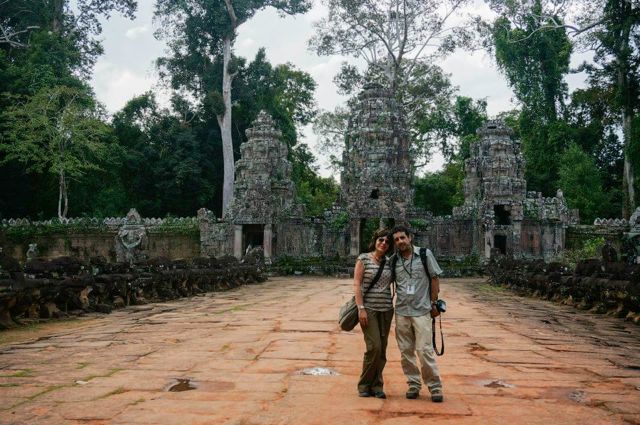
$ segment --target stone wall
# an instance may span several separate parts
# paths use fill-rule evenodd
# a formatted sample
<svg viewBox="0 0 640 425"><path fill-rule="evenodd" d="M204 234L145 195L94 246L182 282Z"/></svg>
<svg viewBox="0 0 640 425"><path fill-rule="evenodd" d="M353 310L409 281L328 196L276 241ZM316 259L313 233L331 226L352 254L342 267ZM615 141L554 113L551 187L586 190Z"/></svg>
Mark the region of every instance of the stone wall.
<svg viewBox="0 0 640 425"><path fill-rule="evenodd" d="M60 257L49 260L41 258L30 259L23 268L15 259L0 254L0 329L13 328L22 319L54 318L93 312L108 313L114 308L172 299L210 291L226 290L244 284L265 281L266 277L263 258L259 254L247 255L241 264L235 257L229 256L217 258L195 258L190 261L180 260L171 261L166 258L154 258L133 264L108 262L102 257L93 257L89 262L71 257Z"/></svg>
<svg viewBox="0 0 640 425"><path fill-rule="evenodd" d="M218 220L212 211L203 208L198 211L198 221L200 244L200 255L212 257L233 253L233 225L229 222Z"/></svg>
<svg viewBox="0 0 640 425"><path fill-rule="evenodd" d="M606 313L640 323L640 265L635 264L631 265L620 262L606 263L596 259L582 261L572 270L558 263L545 263L541 260L535 261L516 260L505 257L493 258L487 267L492 283L506 286L525 294L544 298L598 313Z"/></svg>
<svg viewBox="0 0 640 425"><path fill-rule="evenodd" d="M91 257L100 256L112 261L117 259L117 241L124 222L124 218L92 219L68 219L61 222L57 220L34 222L27 220L3 220L0 224L0 245L4 253L23 263L26 261L30 245L37 244L37 251L31 256L36 257L52 258L64 256L76 257L87 262ZM145 231L145 237L136 249L147 258L162 257L170 259L191 258L200 256L200 236L196 218L182 218L180 219L143 219L141 225Z"/></svg>
<svg viewBox="0 0 640 425"><path fill-rule="evenodd" d="M292 220L285 222L280 222L275 225L275 235L274 252L279 256L287 255L286 256L306 258L311 257L318 257L323 255L323 237L322 233L323 229L323 223L319 220L308 219L306 220Z"/></svg>

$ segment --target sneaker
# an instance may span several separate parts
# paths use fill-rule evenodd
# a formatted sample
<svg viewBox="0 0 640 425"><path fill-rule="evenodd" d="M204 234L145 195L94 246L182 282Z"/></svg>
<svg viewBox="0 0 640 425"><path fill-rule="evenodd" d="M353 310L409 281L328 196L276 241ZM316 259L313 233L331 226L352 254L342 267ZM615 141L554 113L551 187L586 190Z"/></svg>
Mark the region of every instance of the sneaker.
<svg viewBox="0 0 640 425"><path fill-rule="evenodd" d="M409 388L409 389L406 393L406 398L409 399L417 399L419 395L420 390L417 388Z"/></svg>
<svg viewBox="0 0 640 425"><path fill-rule="evenodd" d="M369 391L360 391L358 394L359 397L371 397L372 395L373 394Z"/></svg>
<svg viewBox="0 0 640 425"><path fill-rule="evenodd" d="M441 388L433 388L435 389L431 390L431 398L432 402L443 402L443 392Z"/></svg>
<svg viewBox="0 0 640 425"><path fill-rule="evenodd" d="M384 399L386 399L386 394L382 391L377 391L373 394L375 398Z"/></svg>

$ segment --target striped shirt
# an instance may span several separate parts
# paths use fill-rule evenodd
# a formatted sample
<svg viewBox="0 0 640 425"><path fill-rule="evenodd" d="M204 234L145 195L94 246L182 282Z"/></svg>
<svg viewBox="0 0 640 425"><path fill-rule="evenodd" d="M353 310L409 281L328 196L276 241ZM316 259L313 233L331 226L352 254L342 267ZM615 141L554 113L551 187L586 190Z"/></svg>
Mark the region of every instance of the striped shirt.
<svg viewBox="0 0 640 425"><path fill-rule="evenodd" d="M391 271L389 261L386 261L382 274L374 287L369 290L364 299L365 308L377 311L387 311L393 309L391 290ZM361 288L364 295L377 273L380 265L375 263L370 253L363 253L358 256L357 260L362 262L364 267L363 279Z"/></svg>

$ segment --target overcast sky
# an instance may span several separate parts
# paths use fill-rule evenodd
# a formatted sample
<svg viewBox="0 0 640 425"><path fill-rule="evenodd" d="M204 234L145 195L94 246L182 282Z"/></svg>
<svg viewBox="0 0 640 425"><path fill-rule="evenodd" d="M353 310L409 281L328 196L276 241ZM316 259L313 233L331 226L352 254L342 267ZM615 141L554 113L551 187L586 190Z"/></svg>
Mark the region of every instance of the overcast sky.
<svg viewBox="0 0 640 425"><path fill-rule="evenodd" d="M103 43L105 51L96 64L92 84L99 100L106 105L107 110L112 113L122 108L129 99L152 89L157 92L162 91L154 66L155 59L164 55L164 43L154 38L153 11L154 0L139 0L136 19L132 21L116 16L103 23ZM282 18L272 9L261 11L251 20L241 26L235 46L235 54L252 60L259 48L265 47L268 59L273 65L289 62L312 75L318 85L316 92L316 102L321 109L330 110L344 102L345 98L338 95L332 80L344 58L338 57L319 57L307 50L307 42L312 34L312 23L325 16L326 10L317 3L308 14ZM452 83L459 87L459 94L477 99L483 98L487 101L490 117L513 108L512 93L503 75L499 73L494 61L483 52L471 53L459 50L440 64L446 72L450 73ZM492 14L482 0L476 0L471 12L486 15ZM315 138L310 128L305 128L305 141L314 150ZM442 167L442 158L436 155L427 169L436 170ZM571 75L568 80L571 87L582 86L583 77ZM320 157L321 172L324 176L331 174Z"/></svg>

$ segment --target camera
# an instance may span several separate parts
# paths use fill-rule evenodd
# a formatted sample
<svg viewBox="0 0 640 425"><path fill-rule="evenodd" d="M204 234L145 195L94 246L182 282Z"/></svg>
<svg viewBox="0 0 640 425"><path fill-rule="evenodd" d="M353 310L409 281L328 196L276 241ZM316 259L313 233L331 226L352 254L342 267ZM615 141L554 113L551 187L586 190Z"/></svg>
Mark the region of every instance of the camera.
<svg viewBox="0 0 640 425"><path fill-rule="evenodd" d="M446 303L444 300L440 299L439 299L435 301L435 305L438 312L442 313L446 312L447 306L446 308Z"/></svg>

